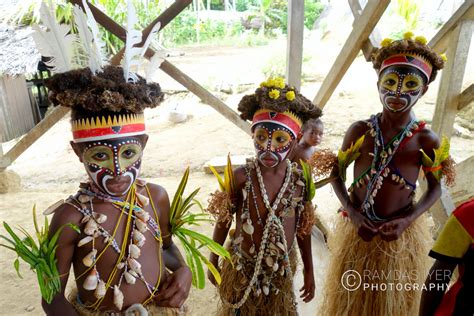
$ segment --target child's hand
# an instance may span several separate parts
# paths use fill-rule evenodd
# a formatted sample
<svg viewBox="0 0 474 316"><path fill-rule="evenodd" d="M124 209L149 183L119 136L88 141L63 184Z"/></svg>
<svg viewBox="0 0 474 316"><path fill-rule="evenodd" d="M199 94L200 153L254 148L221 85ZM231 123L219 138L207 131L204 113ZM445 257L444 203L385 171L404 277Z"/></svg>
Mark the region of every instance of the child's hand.
<svg viewBox="0 0 474 316"><path fill-rule="evenodd" d="M302 288L299 291L303 293L300 296L303 300L306 303L310 302L314 297L315 293L315 283L313 271L308 272L304 271L304 284Z"/></svg>
<svg viewBox="0 0 474 316"><path fill-rule="evenodd" d="M368 242L372 240L378 232L378 230L370 220L369 220L362 214L358 211L358 210L354 209L352 211L348 211L349 216L353 224L357 227L358 231L358 235L365 241Z"/></svg>
<svg viewBox="0 0 474 316"><path fill-rule="evenodd" d="M386 241L392 241L397 240L406 229L411 223L411 221L405 217L400 217L402 218L397 218L389 221L383 224L379 227L380 234L382 239Z"/></svg>
<svg viewBox="0 0 474 316"><path fill-rule="evenodd" d="M163 284L160 288L159 293L155 298L160 306L180 308L188 296L192 282L192 275L190 269L186 266L184 266L175 271Z"/></svg>

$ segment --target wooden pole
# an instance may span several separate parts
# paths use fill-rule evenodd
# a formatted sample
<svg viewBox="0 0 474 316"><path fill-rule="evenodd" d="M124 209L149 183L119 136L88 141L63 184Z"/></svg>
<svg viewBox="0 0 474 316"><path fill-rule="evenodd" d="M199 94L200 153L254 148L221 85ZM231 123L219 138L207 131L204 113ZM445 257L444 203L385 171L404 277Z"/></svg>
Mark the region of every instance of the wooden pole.
<svg viewBox="0 0 474 316"><path fill-rule="evenodd" d="M303 44L304 22L304 0L290 0L288 6L287 52L286 69L286 75L288 84L297 88L300 89L301 85L302 63L303 55Z"/></svg>
<svg viewBox="0 0 474 316"><path fill-rule="evenodd" d="M382 40L379 32L378 32L376 26L370 35L368 39L363 42L362 49L364 56L367 61L371 61L371 57L375 51ZM348 0L351 9L354 17L353 27L356 23L357 19L359 19L362 11L360 0Z"/></svg>
<svg viewBox="0 0 474 316"><path fill-rule="evenodd" d="M459 97L458 108L458 110L461 110L471 104L474 100L474 84L472 84L462 92Z"/></svg>
<svg viewBox="0 0 474 316"><path fill-rule="evenodd" d="M455 116L458 112L459 96L462 90L462 84L474 25L474 21L470 20L465 20L454 29L450 37L447 53L447 61L444 67L439 87L435 110L431 128L439 135L444 135L450 138L452 133Z"/></svg>
<svg viewBox="0 0 474 316"><path fill-rule="evenodd" d="M429 42L428 45L429 46L438 53L443 53L447 50L449 38L452 31L464 20L474 20L474 0L466 0L456 11L437 33Z"/></svg>
<svg viewBox="0 0 474 316"><path fill-rule="evenodd" d="M4 169L10 165L27 149L38 139L52 127L56 123L66 115L70 110L70 108L58 106L47 116L42 120L34 127L17 143L5 154L0 162L0 169Z"/></svg>
<svg viewBox="0 0 474 316"><path fill-rule="evenodd" d="M202 102L203 102L209 105L222 115L247 133L251 135L250 128L250 124L247 122L242 120L237 113L230 108L223 102L208 91L191 78L168 61L164 60L161 65L160 68L166 73L188 89L191 92L200 98Z"/></svg>
<svg viewBox="0 0 474 316"><path fill-rule="evenodd" d="M321 108L325 106L334 91L344 75L356 57L359 51L375 27L384 12L390 3L390 0L369 0L362 13L359 19L357 19L352 31L335 61L317 94L315 97L313 102Z"/></svg>

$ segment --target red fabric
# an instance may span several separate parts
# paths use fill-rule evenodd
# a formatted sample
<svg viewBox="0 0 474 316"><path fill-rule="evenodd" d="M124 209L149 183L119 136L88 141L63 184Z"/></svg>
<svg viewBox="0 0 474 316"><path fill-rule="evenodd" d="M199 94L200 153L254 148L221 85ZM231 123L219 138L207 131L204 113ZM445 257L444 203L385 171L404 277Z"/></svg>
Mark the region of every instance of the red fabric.
<svg viewBox="0 0 474 316"><path fill-rule="evenodd" d="M455 306L457 296L459 292L463 285L459 278L457 282L453 285L443 297L442 301L441 302L434 315L435 316L450 316L453 314Z"/></svg>
<svg viewBox="0 0 474 316"><path fill-rule="evenodd" d="M431 75L432 71L432 66L428 64L424 61L421 59L417 58L413 56L400 55L396 55L396 56L391 57L383 61L380 70L381 71L386 68L393 65L410 65L418 69L424 73L427 77L429 79Z"/></svg>
<svg viewBox="0 0 474 316"><path fill-rule="evenodd" d="M471 199L471 200L462 204L453 212L453 216L455 216L461 224L472 237L474 238L474 199Z"/></svg>
<svg viewBox="0 0 474 316"><path fill-rule="evenodd" d="M423 130L426 125L426 122L424 121L419 121L418 124L418 128L412 131L412 136L410 137L405 137L402 141L399 146L399 149L403 148L403 147L414 135L422 130Z"/></svg>

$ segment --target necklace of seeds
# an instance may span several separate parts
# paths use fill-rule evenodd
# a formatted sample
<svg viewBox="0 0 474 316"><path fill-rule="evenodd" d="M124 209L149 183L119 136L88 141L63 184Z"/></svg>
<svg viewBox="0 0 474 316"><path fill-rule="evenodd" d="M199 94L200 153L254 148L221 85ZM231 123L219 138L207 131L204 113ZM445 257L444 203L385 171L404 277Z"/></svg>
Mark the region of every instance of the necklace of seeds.
<svg viewBox="0 0 474 316"><path fill-rule="evenodd" d="M241 299L236 303L231 303L224 299L224 303L234 309L240 308L247 300L251 292L258 280L259 275L261 274L263 258L268 245L270 229L274 224L278 225L279 221L275 214L275 210L280 202L281 196L286 189L290 180L291 174L291 163L287 158L287 170L284 183L274 203L273 207L268 207L269 203L265 188L261 189L263 199L268 210L268 213L265 225L263 230L261 242L255 263L254 271ZM260 179L262 177L257 163L253 160L248 163L257 170L257 176L260 175ZM289 262L288 253L286 243L286 239L284 238L284 244L282 244L285 255L284 259ZM290 278L292 277L290 268L288 263L284 267L283 273L287 272ZM269 295L270 288L266 285L261 287L265 295ZM292 304L296 304L295 299ZM282 226L280 230L284 231ZM244 229L244 225L242 225L242 229Z"/></svg>
<svg viewBox="0 0 474 316"><path fill-rule="evenodd" d="M370 179L368 180L366 193L362 207L368 218L373 221L384 221L384 219L377 216L373 206L375 197L382 186L384 178L388 176L390 170L388 166L393 158L400 144L406 136L411 137L412 133L411 130L416 124L416 120L412 119L402 130L399 135L395 136L389 144L387 150L384 144L383 135L378 122L378 116L373 115L368 125L371 129L369 134L374 137L374 155L370 171Z"/></svg>
<svg viewBox="0 0 474 316"><path fill-rule="evenodd" d="M123 269L117 284L113 286L114 304L118 310L122 309L124 296L120 289L123 279L129 284L135 284L137 279L142 280L151 296L155 294L157 288L147 282L141 270L141 265L137 260L141 254L141 248L146 240L144 233L149 230L148 224L155 238L160 241L161 233L158 225L143 208L136 204L135 198L144 205L149 200L136 193L134 187L129 193L125 201L82 187L76 196L69 199L68 203L76 208L83 216L81 223L86 223L83 232L87 235L78 242L78 248L92 242L92 250L83 258L82 262L88 268L75 279L77 280L89 272L83 283L84 289L94 292L97 301L91 307L97 309L104 298L108 288L112 287L111 282L118 271ZM95 213L92 201L94 197L110 203L121 211L119 218L112 234L108 233L101 225L107 220L107 215ZM119 258L107 281L100 276L96 264L109 245L119 254ZM127 216L126 229L121 249L114 238L123 215ZM106 245L99 255L95 246L95 238L103 236ZM80 207L70 201L75 201ZM89 208L84 204L89 202Z"/></svg>

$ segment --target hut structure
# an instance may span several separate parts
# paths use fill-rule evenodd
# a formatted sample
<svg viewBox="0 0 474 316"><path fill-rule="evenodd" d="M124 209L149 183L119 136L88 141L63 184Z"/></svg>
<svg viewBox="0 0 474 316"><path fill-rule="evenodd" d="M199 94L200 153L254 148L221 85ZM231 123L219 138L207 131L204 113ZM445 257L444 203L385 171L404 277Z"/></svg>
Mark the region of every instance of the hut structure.
<svg viewBox="0 0 474 316"><path fill-rule="evenodd" d="M34 127L41 119L41 115L36 98L33 93L35 82L26 80L26 76L31 76L37 73L38 66L41 56L36 49L31 35L33 31L31 28L17 28L6 26L0 26L0 143L5 142L20 136L26 133Z"/></svg>

